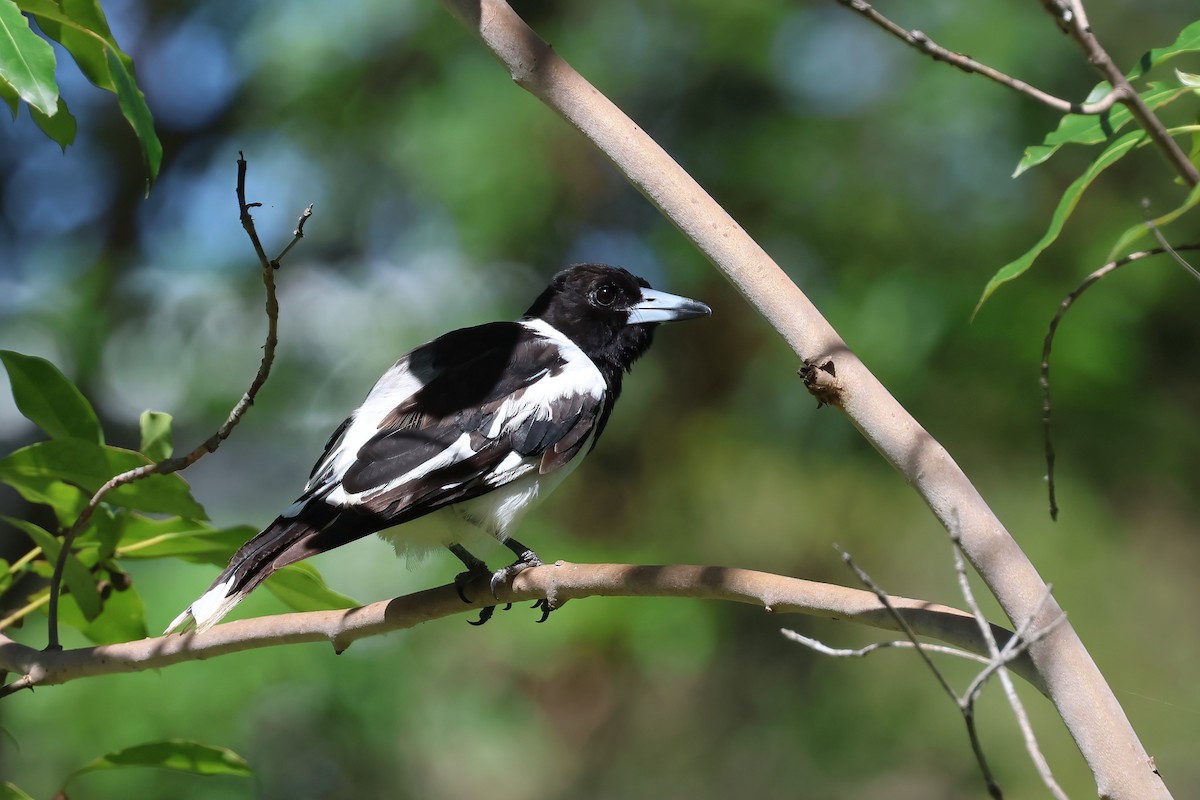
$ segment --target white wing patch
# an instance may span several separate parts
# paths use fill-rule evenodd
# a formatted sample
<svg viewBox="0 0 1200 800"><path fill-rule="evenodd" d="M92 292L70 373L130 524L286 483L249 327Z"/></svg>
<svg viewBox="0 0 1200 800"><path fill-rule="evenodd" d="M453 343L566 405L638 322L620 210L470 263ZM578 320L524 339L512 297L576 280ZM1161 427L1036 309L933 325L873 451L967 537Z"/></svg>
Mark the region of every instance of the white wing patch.
<svg viewBox="0 0 1200 800"><path fill-rule="evenodd" d="M602 373L580 348L571 340L548 323L540 319L526 319L519 323L536 334L555 343L565 364L556 375L542 378L527 388L520 398L520 405L528 407L540 420L552 416L552 403L562 398L575 395L585 395L596 401L601 400L608 388ZM528 418L526 414L513 423L506 423L506 430L518 426Z"/></svg>
<svg viewBox="0 0 1200 800"><path fill-rule="evenodd" d="M432 471L450 466L466 459L477 453L470 445L470 435L464 433L448 447L436 455L405 473L381 485L372 487L356 493L347 493L341 483L327 495L326 502L335 505L353 505L368 495L383 494L407 483L418 480Z"/></svg>
<svg viewBox="0 0 1200 800"><path fill-rule="evenodd" d="M398 362L379 379L362 404L352 415L345 430L327 455L313 471L314 479L304 486L306 495L318 487L340 482L349 468L356 462L359 450L379 431L379 423L395 408L425 386L410 369L408 356Z"/></svg>

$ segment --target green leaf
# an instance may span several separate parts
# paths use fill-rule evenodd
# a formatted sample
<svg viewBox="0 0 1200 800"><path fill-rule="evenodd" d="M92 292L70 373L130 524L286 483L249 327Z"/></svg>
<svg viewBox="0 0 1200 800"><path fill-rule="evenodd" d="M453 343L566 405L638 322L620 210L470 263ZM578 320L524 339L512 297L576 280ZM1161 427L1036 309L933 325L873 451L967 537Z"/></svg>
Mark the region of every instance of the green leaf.
<svg viewBox="0 0 1200 800"><path fill-rule="evenodd" d="M10 350L0 350L0 359L7 370L15 402L19 410L53 439L75 438L98 443L103 443L103 433L95 411L75 385L52 363L42 358L20 354Z"/></svg>
<svg viewBox="0 0 1200 800"><path fill-rule="evenodd" d="M73 553L69 553L65 562L64 581L78 605L79 609L87 620L94 620L101 612L101 603L93 575ZM48 563L54 564L58 558L62 543L53 535L36 524L4 515L1 519L29 536L37 546L41 547Z"/></svg>
<svg viewBox="0 0 1200 800"><path fill-rule="evenodd" d="M78 630L94 644L111 644L138 640L148 636L145 618L145 606L139 594L132 587L122 591L113 591L103 602L103 609L99 616L89 622L69 595L63 597L59 612L59 621Z"/></svg>
<svg viewBox="0 0 1200 800"><path fill-rule="evenodd" d="M147 410L142 412L140 419L141 443L139 450L152 460L159 461L169 458L173 453L172 432L172 417L169 413Z"/></svg>
<svg viewBox="0 0 1200 800"><path fill-rule="evenodd" d="M46 115L36 108L31 107L31 116L40 129L50 138L61 146L63 151L74 142L77 131L77 123L75 118L70 112L64 99L60 95L58 99L57 112L51 116Z"/></svg>
<svg viewBox="0 0 1200 800"><path fill-rule="evenodd" d="M59 480L77 486L93 494L113 476L147 465L149 460L139 453L109 446L102 446L78 439L58 439L34 444L13 452L0 461L0 480L11 485L27 499L33 502L50 503L48 487ZM105 498L107 502L124 507L151 513L173 514L191 519L206 519L203 509L192 497L187 483L177 474L153 474L109 492Z"/></svg>
<svg viewBox="0 0 1200 800"><path fill-rule="evenodd" d="M33 32L27 19L12 0L0 0L0 79L12 86L24 101L47 116L55 115L58 105L58 90L55 78L55 56L50 44Z"/></svg>
<svg viewBox="0 0 1200 800"><path fill-rule="evenodd" d="M79 776L93 771L132 767L155 767L203 775L224 775L242 777L252 777L253 773L245 759L228 749L179 739L171 739L148 743L108 753L82 766L69 776L63 787Z"/></svg>
<svg viewBox="0 0 1200 800"><path fill-rule="evenodd" d="M143 93L136 84L131 60L121 52L110 48L106 53L111 73L113 77L120 108L141 143L144 162L147 170L148 178L146 190L148 194L158 174L163 154L162 146L154 128L153 119Z"/></svg>
<svg viewBox="0 0 1200 800"><path fill-rule="evenodd" d="M129 512L122 511L119 515L114 513L112 509L101 504L93 513L88 525L76 538L76 543L81 551L86 548L94 554L94 563L106 561L113 556L122 530L122 518L129 515ZM71 524L75 523L73 517Z"/></svg>
<svg viewBox="0 0 1200 800"><path fill-rule="evenodd" d="M329 588L315 568L306 563L296 563L283 568L273 573L263 584L277 597L292 609L298 611L311 611L350 608L362 605L356 601Z"/></svg>
<svg viewBox="0 0 1200 800"><path fill-rule="evenodd" d="M132 59L117 45L97 0L17 0L19 7L36 18L43 32L63 46L72 56L86 77L97 86L116 94L123 113L139 140L148 172L148 188L156 177L161 164L162 146L153 128L152 116L143 95L136 85Z"/></svg>
<svg viewBox="0 0 1200 800"><path fill-rule="evenodd" d="M22 790L10 782L5 782L0 785L0 800L33 800L33 798Z"/></svg>
<svg viewBox="0 0 1200 800"><path fill-rule="evenodd" d="M1128 133L1112 141L1097 157L1084 173L1067 188L1054 211L1049 228L1039 241L1023 255L1001 268L987 284L973 314L977 314L982 305L1000 285L1015 278L1030 268L1038 256L1057 239L1063 227L1078 203L1083 193L1095 178L1105 169L1113 164L1135 147L1147 136L1146 132L1139 129Z"/></svg>
<svg viewBox="0 0 1200 800"><path fill-rule="evenodd" d="M1172 44L1162 48L1153 49L1143 55L1134 66L1126 75L1131 82L1135 81L1151 69L1178 55L1195 52L1200 52L1200 19L1185 27Z"/></svg>
<svg viewBox="0 0 1200 800"><path fill-rule="evenodd" d="M90 499L90 494L86 494L78 487L61 481L48 480L40 488L37 499L29 498L34 502L43 503L51 507L55 514L56 520L61 528L71 527Z"/></svg>
<svg viewBox="0 0 1200 800"><path fill-rule="evenodd" d="M1055 131L1047 135L1042 144L1027 148L1012 177L1016 177L1028 169L1047 160L1065 143L1097 144L1108 139L1132 118L1126 106L1118 104L1104 114L1091 116L1071 114L1064 115ZM1174 42L1166 47L1153 49L1143 55L1125 76L1133 83L1153 68L1178 55L1200 51L1200 19L1184 28ZM1180 78L1183 87L1158 82L1150 82L1148 90L1139 94L1150 108L1154 109L1174 100L1189 89L1185 80ZM1085 104L1099 100L1110 91L1110 83L1102 82L1095 87L1085 100Z"/></svg>
<svg viewBox="0 0 1200 800"><path fill-rule="evenodd" d="M177 518L170 520L152 520L135 516L132 522L128 522L118 547L117 557L146 559L172 557L195 563L204 563L224 566L235 551L258 533L257 529L247 526L215 529Z"/></svg>
<svg viewBox="0 0 1200 800"><path fill-rule="evenodd" d="M1107 140L1132 120L1132 115L1127 107L1117 104L1104 113L1097 115L1066 114L1061 119L1057 128L1046 136L1041 144L1027 147L1012 176L1017 177L1030 168L1046 161L1065 144L1098 144ZM1149 108L1156 109L1171 102L1188 91L1186 87L1158 82L1152 82L1149 89L1140 95ZM1096 87L1085 102L1094 102L1108 93L1109 84L1103 83Z"/></svg>
<svg viewBox="0 0 1200 800"><path fill-rule="evenodd" d="M1112 248L1106 260L1110 262L1124 255L1137 243L1143 238L1151 236L1151 225L1161 228L1173 222L1185 213L1200 204L1200 186L1196 186L1189 194L1183 203L1179 207L1150 221L1150 224L1143 222L1134 225L1124 231Z"/></svg>
<svg viewBox="0 0 1200 800"><path fill-rule="evenodd" d="M0 559L0 594L2 594L12 585L13 576L10 571L11 566L7 560Z"/></svg>

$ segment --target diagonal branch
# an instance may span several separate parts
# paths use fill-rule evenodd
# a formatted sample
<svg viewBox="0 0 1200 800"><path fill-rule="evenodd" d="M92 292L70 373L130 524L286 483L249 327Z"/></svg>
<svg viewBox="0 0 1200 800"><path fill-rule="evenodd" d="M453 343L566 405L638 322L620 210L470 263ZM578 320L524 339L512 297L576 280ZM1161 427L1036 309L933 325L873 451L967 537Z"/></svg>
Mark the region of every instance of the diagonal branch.
<svg viewBox="0 0 1200 800"><path fill-rule="evenodd" d="M731 601L757 606L772 614L801 614L840 619L894 632L902 621L917 635L935 638L976 654L986 654L988 648L971 614L932 602L892 597L893 616L871 592L737 568L674 565L662 566L558 564L525 570L514 579L512 587L501 587L500 602L553 598L560 605L567 600L594 596L679 597ZM452 584L349 610L291 613L223 623L201 634L170 635L131 642L64 651L38 651L0 635L0 669L21 676L0 690L0 697L31 687L54 685L90 676L150 670L245 650L306 642L329 642L339 654L359 639L398 630L495 603L483 581L468 589L467 596L480 598L465 604ZM1009 666L1038 689L1045 690L1028 658L1019 658ZM991 632L1002 643L1014 637L1012 632L994 625Z"/></svg>
<svg viewBox="0 0 1200 800"><path fill-rule="evenodd" d="M515 81L585 135L714 264L806 364L817 364L833 381L821 399L841 409L874 447L903 474L945 528L961 541L965 553L1011 620L1033 619L1038 628L1063 614L1053 598L1035 615L1046 585L1033 565L946 450L889 394L781 268L659 145L536 35L503 0L443 0L443 4L498 57ZM1118 701L1068 620L1028 650L1050 696L1092 770L1101 795L1115 797L1167 797L1168 793Z"/></svg>
<svg viewBox="0 0 1200 800"><path fill-rule="evenodd" d="M268 258L256 232L250 210L260 203L247 204L245 192L246 161L239 152L237 186L240 218L260 262L266 294L265 306L268 328L259 369L249 387L233 408L225 421L213 435L185 455L166 459L119 474L110 479L95 492L64 537L50 584L48 615L48 649L57 651L61 647L58 632L58 604L67 557L76 538L86 525L105 496L115 489L152 475L178 472L190 466L204 456L217 450L245 414L269 376L277 343L278 306L274 276L280 260L303 235L304 224L313 212L311 205L302 213L292 240L275 260Z"/></svg>

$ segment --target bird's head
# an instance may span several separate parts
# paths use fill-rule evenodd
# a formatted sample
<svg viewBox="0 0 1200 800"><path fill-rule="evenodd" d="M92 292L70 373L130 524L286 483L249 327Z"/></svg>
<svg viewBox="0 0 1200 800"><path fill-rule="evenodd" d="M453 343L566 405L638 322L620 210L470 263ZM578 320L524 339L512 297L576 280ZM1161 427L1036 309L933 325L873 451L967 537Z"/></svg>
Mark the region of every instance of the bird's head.
<svg viewBox="0 0 1200 800"><path fill-rule="evenodd" d="M706 304L684 297L652 289L647 281L621 268L598 264L579 264L560 271L524 316L543 319L572 340L594 361L605 360L627 370L649 347L657 324L711 315L711 310Z"/></svg>

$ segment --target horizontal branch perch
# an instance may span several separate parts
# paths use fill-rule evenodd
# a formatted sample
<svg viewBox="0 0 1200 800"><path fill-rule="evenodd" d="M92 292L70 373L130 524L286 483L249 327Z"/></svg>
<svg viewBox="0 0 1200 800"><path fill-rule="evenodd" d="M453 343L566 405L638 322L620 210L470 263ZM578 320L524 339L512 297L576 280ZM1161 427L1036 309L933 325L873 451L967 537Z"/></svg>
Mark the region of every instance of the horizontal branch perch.
<svg viewBox="0 0 1200 800"><path fill-rule="evenodd" d="M287 644L327 641L340 653L358 639L413 627L419 624L479 608L492 602L484 581L466 587L473 603L463 603L452 584L352 609L275 615L224 623L200 634L171 635L124 643L61 651L39 651L0 635L0 668L22 676L0 691L0 697L25 688L59 684L85 677L146 670L248 650ZM515 577L511 590L501 590L500 602L551 598L557 603L593 596L683 597L732 601L760 606L772 613L795 613L845 620L892 631L898 630L897 623L872 592L743 569L707 566L584 565L561 562L528 570ZM891 601L918 635L937 639L984 656L989 649L972 614L926 601L892 597ZM1044 693L1038 675L1024 657L1008 666ZM991 626L1001 646L1014 634L1004 628Z"/></svg>

